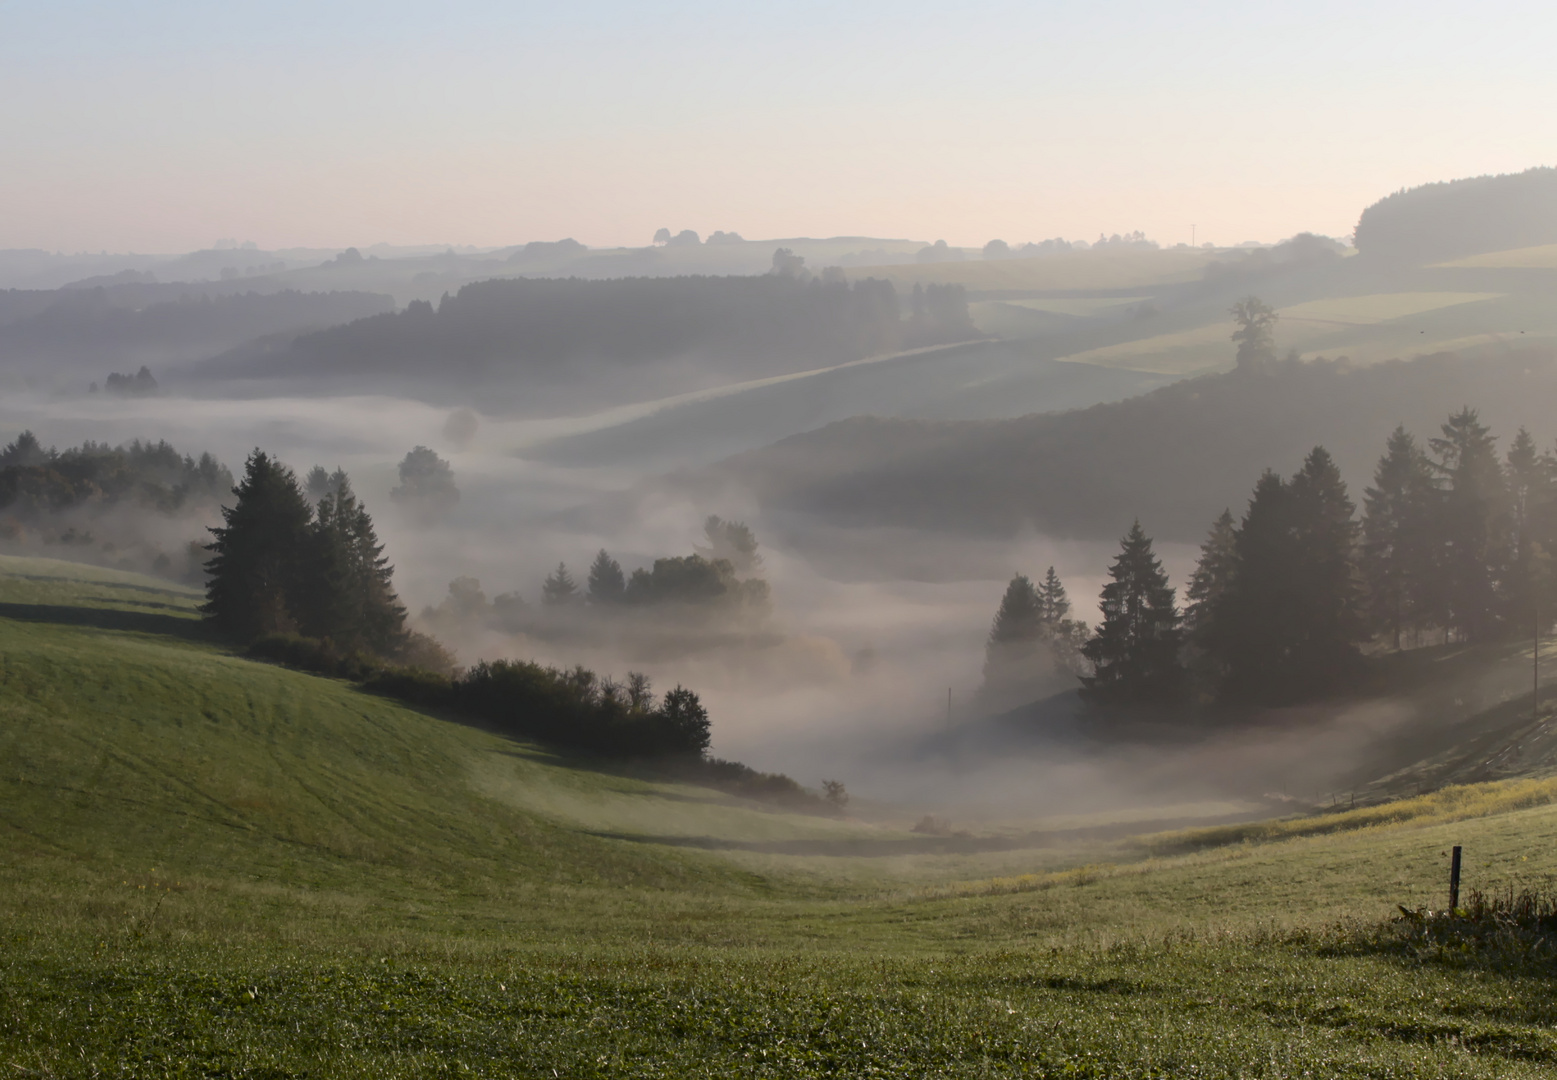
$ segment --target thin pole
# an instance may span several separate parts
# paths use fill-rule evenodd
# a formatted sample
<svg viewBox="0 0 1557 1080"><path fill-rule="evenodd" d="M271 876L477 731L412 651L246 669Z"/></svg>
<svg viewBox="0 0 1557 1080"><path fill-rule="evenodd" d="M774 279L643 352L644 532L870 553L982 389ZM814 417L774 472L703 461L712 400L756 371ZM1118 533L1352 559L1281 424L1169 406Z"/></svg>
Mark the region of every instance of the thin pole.
<svg viewBox="0 0 1557 1080"><path fill-rule="evenodd" d="M1533 692L1532 721L1538 720L1539 712L1539 639L1540 621L1537 607L1534 619L1533 646Z"/></svg>
<svg viewBox="0 0 1557 1080"><path fill-rule="evenodd" d="M1454 846L1452 850L1450 877L1449 909L1451 913L1459 907L1459 891L1461 874L1462 850L1461 846Z"/></svg>

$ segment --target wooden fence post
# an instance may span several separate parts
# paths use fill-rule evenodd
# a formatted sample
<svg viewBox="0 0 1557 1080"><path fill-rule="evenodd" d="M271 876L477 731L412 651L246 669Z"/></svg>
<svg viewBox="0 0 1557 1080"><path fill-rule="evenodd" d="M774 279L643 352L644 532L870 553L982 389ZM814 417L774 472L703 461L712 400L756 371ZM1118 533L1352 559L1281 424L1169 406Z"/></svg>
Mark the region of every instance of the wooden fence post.
<svg viewBox="0 0 1557 1080"><path fill-rule="evenodd" d="M1450 874L1449 909L1451 913L1459 907L1459 892L1461 876L1462 850L1461 846L1454 846L1452 852Z"/></svg>

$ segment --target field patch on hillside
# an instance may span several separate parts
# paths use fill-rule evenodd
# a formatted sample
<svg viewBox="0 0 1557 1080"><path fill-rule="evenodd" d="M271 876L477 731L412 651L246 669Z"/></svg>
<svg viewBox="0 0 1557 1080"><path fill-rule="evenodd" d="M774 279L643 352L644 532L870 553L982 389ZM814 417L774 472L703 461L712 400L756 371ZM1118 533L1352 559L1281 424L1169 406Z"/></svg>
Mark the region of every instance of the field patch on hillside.
<svg viewBox="0 0 1557 1080"><path fill-rule="evenodd" d="M1557 269L1557 243L1479 254L1435 264L1439 268L1498 269Z"/></svg>
<svg viewBox="0 0 1557 1080"><path fill-rule="evenodd" d="M1419 292L1332 298L1293 305L1279 310L1276 337L1280 349L1345 351L1349 342L1358 340L1359 333L1422 314L1498 298L1495 293ZM1225 319L1198 327L1097 348L1065 357L1067 361L1166 374L1186 374L1232 367L1235 348L1230 342L1231 324Z"/></svg>

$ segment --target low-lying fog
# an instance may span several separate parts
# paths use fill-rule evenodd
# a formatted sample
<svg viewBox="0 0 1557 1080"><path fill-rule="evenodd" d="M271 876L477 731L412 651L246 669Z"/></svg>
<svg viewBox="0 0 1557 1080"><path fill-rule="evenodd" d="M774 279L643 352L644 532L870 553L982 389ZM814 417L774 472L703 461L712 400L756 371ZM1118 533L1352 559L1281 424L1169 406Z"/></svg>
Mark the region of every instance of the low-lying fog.
<svg viewBox="0 0 1557 1080"><path fill-rule="evenodd" d="M1260 795L1288 783L1312 797L1333 777L1300 764L1317 751L1299 740L1259 740L1221 749L1213 760L1197 750L1166 758L1160 751L1096 760L1056 746L1044 751L947 738L948 729L966 730L981 674L985 636L1006 583L1015 571L1037 578L1053 564L1067 586L1080 618L1096 621L1095 599L1116 547L1027 535L999 541L899 531L828 533L803 520L768 520L736 491L703 505L627 460L593 467L558 468L524 456L544 440L624 418L535 421L480 420L472 437L462 438L447 409L387 398L222 400L77 398L28 400L13 396L0 403L0 431L32 428L50 445L165 438L185 453L209 449L237 472L252 447L271 450L301 475L314 465L344 468L371 510L395 566L398 590L414 616L442 600L455 577L478 578L487 597L514 591L536 605L544 576L564 560L581 583L596 552L604 547L630 572L659 556L690 554L710 512L749 523L760 541L774 606L769 626L687 656L629 657L596 642L553 645L491 629L445 638L464 662L507 655L591 667L621 676L630 668L643 668L662 690L680 681L700 691L714 716L714 753L817 785L823 777L843 779L855 795L937 808L961 817L1016 818ZM428 445L451 461L462 496L456 508L433 524L412 520L389 496L401 457L414 445ZM1158 550L1180 590L1197 555L1194 546L1167 544ZM1351 743L1395 721L1376 716L1334 728ZM797 555L793 539L803 536L808 556Z"/></svg>

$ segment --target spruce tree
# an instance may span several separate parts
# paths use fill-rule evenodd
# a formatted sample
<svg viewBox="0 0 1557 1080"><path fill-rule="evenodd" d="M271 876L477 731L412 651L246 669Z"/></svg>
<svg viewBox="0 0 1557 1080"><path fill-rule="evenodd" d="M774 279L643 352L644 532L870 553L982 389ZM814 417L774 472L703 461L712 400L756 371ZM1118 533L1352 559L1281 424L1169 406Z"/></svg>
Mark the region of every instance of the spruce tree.
<svg viewBox="0 0 1557 1080"><path fill-rule="evenodd" d="M1439 492L1428 459L1402 425L1391 434L1374 473L1374 485L1365 491L1360 560L1367 614L1371 628L1388 636L1397 650L1402 647L1403 635L1409 630L1415 636L1430 618L1434 585L1434 547L1431 534Z"/></svg>
<svg viewBox="0 0 1557 1080"><path fill-rule="evenodd" d="M1315 447L1290 483L1298 558L1294 571L1301 582L1295 615L1297 647L1307 677L1325 681L1342 677L1355 656L1355 647L1363 632L1357 562L1358 527L1355 518L1355 507L1332 457L1323 447Z"/></svg>
<svg viewBox="0 0 1557 1080"><path fill-rule="evenodd" d="M991 647L1004 644L1035 641L1041 637L1044 619L1041 600L1030 579L1025 575L1017 574L1010 581L1000 603L987 641Z"/></svg>
<svg viewBox="0 0 1557 1080"><path fill-rule="evenodd" d="M1100 603L1103 620L1082 651L1093 666L1093 674L1082 679L1084 699L1101 704L1173 704L1179 699L1183 686L1183 669L1180 663L1181 619L1175 604L1175 592L1152 549L1152 544L1137 520L1121 542L1121 550L1109 572L1110 580L1102 589Z"/></svg>
<svg viewBox="0 0 1557 1080"><path fill-rule="evenodd" d="M986 711L1002 711L1033 700L1043 695L1053 681L1055 666L1049 649L1039 593L1026 575L1016 574L1010 581L1001 600L987 639L982 683L978 694L979 706Z"/></svg>
<svg viewBox="0 0 1557 1080"><path fill-rule="evenodd" d="M213 555L205 566L208 577L207 600L201 610L220 632L245 642L270 633L295 632L304 578L302 572L310 557L309 528L311 515L292 472L256 448L246 462L244 477L233 491L236 503L221 510L225 525L210 529L214 540L206 547Z"/></svg>
<svg viewBox="0 0 1557 1080"><path fill-rule="evenodd" d="M357 597L358 623L356 629L357 640L368 650L388 658L394 658L407 643L408 633L405 624L405 611L392 586L393 568L386 556L366 507L353 499L349 502L343 498L337 505L337 513L348 523L345 531L349 542L351 582ZM343 495L350 496L350 488L343 482L339 490Z"/></svg>
<svg viewBox="0 0 1557 1080"><path fill-rule="evenodd" d="M1186 592L1185 630L1193 638L1205 638L1213 632L1217 606L1229 587L1236 569L1236 523L1229 509L1225 509L1213 523L1205 541L1200 547L1200 556Z"/></svg>
<svg viewBox="0 0 1557 1080"><path fill-rule="evenodd" d="M1502 587L1502 612L1516 635L1529 631L1537 614L1551 609L1550 529L1555 499L1552 458L1540 453L1533 438L1526 429L1520 428L1510 446L1505 467L1509 519L1507 533L1507 568Z"/></svg>
<svg viewBox="0 0 1557 1080"><path fill-rule="evenodd" d="M581 598L577 585L564 563L559 562L557 569L544 580L542 590L542 603L547 606L564 606L577 603Z"/></svg>
<svg viewBox="0 0 1557 1080"><path fill-rule="evenodd" d="M1068 619L1071 607L1065 588L1052 565L1047 570L1043 583L1038 587L1037 598L1040 620L1049 627L1057 627Z"/></svg>
<svg viewBox="0 0 1557 1080"><path fill-rule="evenodd" d="M1442 436L1429 442L1436 456L1435 471L1446 480L1446 490L1437 516L1439 553L1438 579L1442 590L1438 600L1442 624L1454 631L1461 640L1482 640L1495 636L1499 627L1498 581L1506 566L1507 491L1494 437L1475 411L1467 407L1450 417L1442 427Z"/></svg>
<svg viewBox="0 0 1557 1080"><path fill-rule="evenodd" d="M1292 572L1299 562L1290 493L1285 481L1272 471L1266 471L1257 482L1248 507L1238 529L1235 545L1236 571L1219 605L1214 639L1216 659L1226 669L1225 697L1279 700L1289 692L1288 665L1292 656L1291 623L1301 585Z"/></svg>
<svg viewBox="0 0 1557 1080"><path fill-rule="evenodd" d="M591 604L604 605L621 603L624 599L625 589L625 578L620 564L609 556L605 550L601 548L592 564L587 579L588 599Z"/></svg>
<svg viewBox="0 0 1557 1080"><path fill-rule="evenodd" d="M1213 522L1186 591L1186 606L1184 626L1189 652L1188 666L1203 690L1215 691L1226 676L1225 664L1221 660L1220 628L1222 620L1221 606L1230 588L1237 566L1237 526L1228 508Z"/></svg>
<svg viewBox="0 0 1557 1080"><path fill-rule="evenodd" d="M307 590L300 603L300 628L307 636L328 639L345 650L360 650L388 658L395 657L406 642L405 611L392 587L392 569L378 540L370 514L354 495L347 476L339 470L329 479L333 490L320 500L310 532L309 557L305 567Z"/></svg>
<svg viewBox="0 0 1557 1080"><path fill-rule="evenodd" d="M1224 695L1237 699L1278 704L1338 688L1350 676L1361 631L1355 563L1356 528L1354 508L1332 459L1324 449L1316 447L1289 484L1268 470L1259 480L1235 541L1236 570L1217 607L1211 653L1225 669Z"/></svg>

